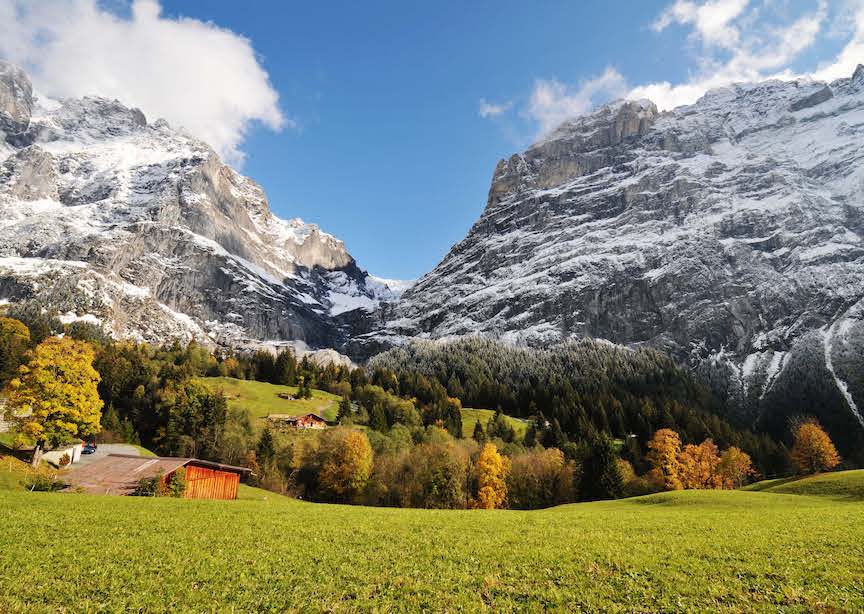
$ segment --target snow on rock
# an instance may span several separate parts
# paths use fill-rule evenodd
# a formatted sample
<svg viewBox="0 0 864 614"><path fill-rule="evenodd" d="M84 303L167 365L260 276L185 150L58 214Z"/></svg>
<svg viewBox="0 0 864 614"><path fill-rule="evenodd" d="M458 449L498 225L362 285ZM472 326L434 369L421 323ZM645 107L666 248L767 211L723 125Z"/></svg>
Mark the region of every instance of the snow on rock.
<svg viewBox="0 0 864 614"><path fill-rule="evenodd" d="M720 395L747 403L774 388L799 340L832 324L864 295L864 82L858 76L828 84L806 80L738 84L708 92L697 103L661 113L649 101L620 101L573 120L522 152L497 163L485 210L468 233L433 270L419 279L397 302L381 312L382 327L355 339L356 353L371 352L406 339L481 334L541 345L587 335L627 345L649 343L694 366ZM861 394L851 383L845 393L852 412Z"/></svg>
<svg viewBox="0 0 864 614"><path fill-rule="evenodd" d="M161 342L176 336L229 345L263 339L305 340L311 347L339 347L350 337L352 325L336 321L330 310L343 314L357 307L366 315L387 297L357 266L341 241L301 219L281 220L272 214L264 192L258 185L224 164L209 146L160 119L149 123L143 113L118 101L95 97L54 101L34 94L26 73L0 61L0 298L15 303L35 303L68 319L89 315L101 321L113 334ZM352 320L362 326L363 315Z"/></svg>

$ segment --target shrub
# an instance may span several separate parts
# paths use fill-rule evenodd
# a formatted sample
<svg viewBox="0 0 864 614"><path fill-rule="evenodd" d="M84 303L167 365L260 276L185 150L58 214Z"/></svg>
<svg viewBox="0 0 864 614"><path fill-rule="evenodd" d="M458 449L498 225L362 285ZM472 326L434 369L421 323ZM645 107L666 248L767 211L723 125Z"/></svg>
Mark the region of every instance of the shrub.
<svg viewBox="0 0 864 614"><path fill-rule="evenodd" d="M51 492L63 489L67 486L64 482L58 480L56 474L49 474L34 472L28 475L24 481L24 487L31 492Z"/></svg>
<svg viewBox="0 0 864 614"><path fill-rule="evenodd" d="M168 486L168 490L171 497L182 498L185 496L186 489L185 468L181 467L174 472L170 479Z"/></svg>
<svg viewBox="0 0 864 614"><path fill-rule="evenodd" d="M59 460L59 465L60 467L64 467L68 466L71 462L71 458L68 453L64 453Z"/></svg>
<svg viewBox="0 0 864 614"><path fill-rule="evenodd" d="M140 479L136 488L131 495L135 496L151 496L149 497L161 496L159 492L164 490L163 479L163 475L161 472L156 475L151 477L145 477Z"/></svg>

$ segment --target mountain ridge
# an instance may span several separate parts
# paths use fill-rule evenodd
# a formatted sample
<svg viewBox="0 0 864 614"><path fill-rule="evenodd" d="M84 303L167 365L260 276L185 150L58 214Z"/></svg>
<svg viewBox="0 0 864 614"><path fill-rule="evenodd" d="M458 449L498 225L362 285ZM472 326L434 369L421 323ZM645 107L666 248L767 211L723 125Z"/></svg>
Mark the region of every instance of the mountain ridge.
<svg viewBox="0 0 864 614"><path fill-rule="evenodd" d="M224 164L208 145L161 119L149 124L141 111L98 96L54 101L36 96L25 72L12 65L0 63L0 296L7 301L41 306L69 321L80 319L102 324L114 335L158 342L177 337L221 345L297 340L315 347L340 347L351 332L349 310L372 311L381 299L393 299L398 293L360 269L341 240L299 219L283 220L273 215L261 186Z"/></svg>
<svg viewBox="0 0 864 614"><path fill-rule="evenodd" d="M569 121L526 150L496 164L485 210L463 240L396 302L381 309L382 328L354 340L356 351L369 353L416 338L441 339L477 334L541 346L581 337L601 338L623 345L648 345L664 350L699 373L742 423L770 423L788 418L788 411L813 413L860 438L864 430L864 373L855 357L864 340L864 241L864 148L864 67L830 84L806 79L733 85L708 92L695 104L660 113L650 101L619 101ZM800 407L781 412L771 395L798 398ZM810 371L811 376L792 381L791 372Z"/></svg>

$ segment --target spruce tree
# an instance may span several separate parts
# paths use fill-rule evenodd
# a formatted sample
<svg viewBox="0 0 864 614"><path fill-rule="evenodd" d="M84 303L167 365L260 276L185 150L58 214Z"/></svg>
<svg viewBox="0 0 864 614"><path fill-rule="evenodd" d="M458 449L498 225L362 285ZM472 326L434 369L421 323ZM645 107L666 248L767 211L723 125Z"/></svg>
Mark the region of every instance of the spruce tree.
<svg viewBox="0 0 864 614"><path fill-rule="evenodd" d="M617 461L618 457L613 441L608 435L601 433L593 438L589 443L588 448L582 462L582 471L580 489L580 499L585 501L620 498L624 489Z"/></svg>
<svg viewBox="0 0 864 614"><path fill-rule="evenodd" d="M274 439L271 431L269 427L265 427L259 439L256 449L256 457L260 465L265 468L274 460L276 453Z"/></svg>
<svg viewBox="0 0 864 614"><path fill-rule="evenodd" d="M527 448L534 448L537 444L537 429L535 420L531 420L528 425L525 435L523 439L523 445Z"/></svg>
<svg viewBox="0 0 864 614"><path fill-rule="evenodd" d="M483 428L482 423L478 420L475 424L473 431L472 438L479 443L483 443L486 439L486 434Z"/></svg>

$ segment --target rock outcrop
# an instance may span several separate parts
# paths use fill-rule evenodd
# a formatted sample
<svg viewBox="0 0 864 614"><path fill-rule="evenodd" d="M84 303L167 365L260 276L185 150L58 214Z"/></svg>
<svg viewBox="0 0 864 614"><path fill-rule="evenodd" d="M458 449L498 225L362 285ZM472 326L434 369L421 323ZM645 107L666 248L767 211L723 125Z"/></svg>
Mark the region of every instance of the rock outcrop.
<svg viewBox="0 0 864 614"><path fill-rule="evenodd" d="M26 131L30 122L33 103L33 95L32 84L24 71L17 67L10 64L0 62L0 132L4 133L4 138L12 140L18 135Z"/></svg>

